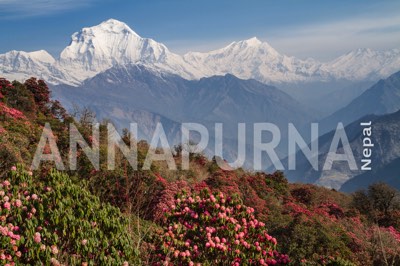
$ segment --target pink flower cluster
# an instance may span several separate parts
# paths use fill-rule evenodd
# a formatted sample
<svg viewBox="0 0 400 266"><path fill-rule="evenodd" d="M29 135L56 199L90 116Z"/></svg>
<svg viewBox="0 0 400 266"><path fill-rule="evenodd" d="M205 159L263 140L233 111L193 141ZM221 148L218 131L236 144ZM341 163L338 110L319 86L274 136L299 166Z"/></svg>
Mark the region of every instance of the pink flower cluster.
<svg viewBox="0 0 400 266"><path fill-rule="evenodd" d="M163 178L159 175L156 175L156 184L161 186L163 189L158 198L156 206L154 207L153 214L153 218L155 221L159 221L164 219L165 212L170 209L170 206L173 205L174 199L174 197L179 191L184 190L189 190L187 182L182 180L173 182L168 182Z"/></svg>
<svg viewBox="0 0 400 266"><path fill-rule="evenodd" d="M41 234L38 232L36 232L34 236L34 242L39 243L41 242Z"/></svg>
<svg viewBox="0 0 400 266"><path fill-rule="evenodd" d="M240 201L231 197L226 197L222 192L211 196L205 190L201 195L183 196L175 200L171 210L167 215L165 231L159 236L160 243L156 253L160 264L168 265L183 264L194 265L198 263L224 264L229 261L231 265L249 264L260 265L273 265L290 263L288 256L275 251L277 243L276 239L268 234L264 224L256 219L253 208L242 205Z"/></svg>
<svg viewBox="0 0 400 266"><path fill-rule="evenodd" d="M304 208L301 204L297 204L293 202L290 201L285 204L285 208L289 213L290 211L291 215L296 216L301 214L305 214L306 216L310 216L312 215L310 211L304 205Z"/></svg>
<svg viewBox="0 0 400 266"><path fill-rule="evenodd" d="M320 204L316 209L315 207L314 213L319 214L325 216L334 220L340 218L344 217L344 212L343 210L338 204L334 203L322 203L324 204Z"/></svg>
<svg viewBox="0 0 400 266"><path fill-rule="evenodd" d="M17 233L19 231L19 227L15 226L11 223L10 223L5 226L0 226L0 238L7 238L11 246L15 256L19 257L23 256L17 245L17 241L21 240L21 236ZM0 262L4 263L6 265L14 265L13 257L11 253L8 252L10 251L2 251L4 252L0 252Z"/></svg>
<svg viewBox="0 0 400 266"><path fill-rule="evenodd" d="M39 200L39 197L35 194L31 195L28 191L24 190L26 183L19 184L20 190L16 191L9 180L5 180L0 183L0 242L3 246L0 249L0 264L5 265L13 265L19 261L16 258L22 257L24 253L29 252L22 246L21 248L19 241L23 235L25 239L29 236L24 235L24 231L20 230L20 227L10 222L15 220L15 214L23 214L23 219L32 218L36 211L36 209L28 201ZM36 233L33 237L34 242L39 243L41 242L41 238L40 233ZM15 171L18 169L14 166L10 170Z"/></svg>
<svg viewBox="0 0 400 266"><path fill-rule="evenodd" d="M400 241L400 232L396 230L393 226L391 226L387 228L387 230L399 243Z"/></svg>
<svg viewBox="0 0 400 266"><path fill-rule="evenodd" d="M0 114L3 114L8 116L14 119L26 119L25 115L20 111L16 109L8 107L4 103L0 103Z"/></svg>
<svg viewBox="0 0 400 266"><path fill-rule="evenodd" d="M19 228L18 226L14 226L14 225L10 223L6 226L0 226L0 232L3 236L7 236L12 239L14 240L18 240L20 239L20 235L13 233L13 231L16 232L20 229Z"/></svg>

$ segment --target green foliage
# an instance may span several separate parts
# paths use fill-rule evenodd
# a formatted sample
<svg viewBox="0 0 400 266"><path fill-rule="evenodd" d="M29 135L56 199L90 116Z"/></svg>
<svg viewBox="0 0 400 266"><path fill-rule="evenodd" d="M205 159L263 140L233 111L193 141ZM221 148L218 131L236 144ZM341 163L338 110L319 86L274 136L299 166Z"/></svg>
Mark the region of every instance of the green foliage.
<svg viewBox="0 0 400 266"><path fill-rule="evenodd" d="M1 216L1 226L16 235L0 235L0 249L6 257L11 257L11 261L20 264L39 265L53 261L75 265L85 263L92 265L121 265L132 258L131 240L127 234L127 221L117 208L112 207L108 204L102 204L98 199L80 186L73 184L71 180L67 175L54 171L38 180L29 173L13 168L7 179L2 182L3 189L0 193L4 194L0 200L2 205Z"/></svg>
<svg viewBox="0 0 400 266"><path fill-rule="evenodd" d="M17 109L25 113L25 114L28 113L32 115L31 118L33 118L37 110L35 109L37 109L36 105L34 101L34 97L33 93L29 90L24 85L20 83L15 81L13 84L14 88L8 91L7 98L7 104L12 107Z"/></svg>
<svg viewBox="0 0 400 266"><path fill-rule="evenodd" d="M357 209L363 214L369 218L371 222L377 222L379 225L388 227L389 226L394 226L398 228L400 227L400 193L396 189L391 187L386 184L382 183L376 183L369 186L367 191L362 190L358 191L353 194L353 200L352 205Z"/></svg>
<svg viewBox="0 0 400 266"><path fill-rule="evenodd" d="M40 111L44 112L44 114L47 110L47 106L50 102L50 91L46 83L42 80L37 80L37 79L33 77L27 80L26 80L24 84L29 91L34 95L34 100L35 102L38 106Z"/></svg>
<svg viewBox="0 0 400 266"><path fill-rule="evenodd" d="M278 171L274 173L269 175L265 175L266 180L266 184L280 195L286 195L288 192L288 181L285 177L283 173L284 172Z"/></svg>
<svg viewBox="0 0 400 266"><path fill-rule="evenodd" d="M321 256L329 256L333 258L338 256L340 253L340 256L349 258L351 254L350 249L346 246L346 242L342 240L342 236L345 236L345 231L341 229L339 225L331 224L326 221L310 220L302 215L292 220L292 221L279 235L279 240L286 244L282 248L291 258L295 262L300 263L302 260L307 259L314 262L319 260Z"/></svg>

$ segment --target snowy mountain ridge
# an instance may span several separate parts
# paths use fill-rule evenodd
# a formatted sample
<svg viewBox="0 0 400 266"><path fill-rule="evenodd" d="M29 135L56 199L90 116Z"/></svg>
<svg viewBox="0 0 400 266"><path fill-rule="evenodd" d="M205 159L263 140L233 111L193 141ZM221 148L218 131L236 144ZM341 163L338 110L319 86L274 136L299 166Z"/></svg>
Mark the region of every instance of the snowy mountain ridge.
<svg viewBox="0 0 400 266"><path fill-rule="evenodd" d="M400 50L376 51L369 49L358 49L327 63L322 63L312 59L303 60L280 54L266 42L262 42L256 38L232 43L223 48L205 53L190 52L182 56L172 52L164 45L148 38L142 38L124 23L114 19L109 19L96 26L85 28L73 34L70 43L61 53L58 59L54 58L44 50L32 52L13 51L0 55L0 75L10 79L23 80L31 76L37 76L44 79L52 84L60 84L79 85L85 80L117 65L139 64L158 71L176 74L187 79L196 79L216 75L232 74L240 78L247 79L252 78L265 83L288 83L337 80L337 79L358 80L375 79L385 77L400 69Z"/></svg>

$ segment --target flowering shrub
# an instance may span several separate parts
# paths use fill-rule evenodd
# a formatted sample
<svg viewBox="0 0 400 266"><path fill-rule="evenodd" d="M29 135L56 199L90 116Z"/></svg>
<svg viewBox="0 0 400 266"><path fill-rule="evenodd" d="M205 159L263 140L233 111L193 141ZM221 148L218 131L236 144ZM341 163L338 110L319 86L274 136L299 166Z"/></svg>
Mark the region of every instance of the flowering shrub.
<svg viewBox="0 0 400 266"><path fill-rule="evenodd" d="M161 220L165 218L165 212L168 208L171 203L174 202L174 198L176 194L183 190L191 191L190 190L187 183L188 182L182 181L168 182L160 176L157 179L158 182L162 184L164 189L161 192L159 196L153 212L153 217L152 217L154 221L163 221Z"/></svg>
<svg viewBox="0 0 400 266"><path fill-rule="evenodd" d="M37 80L37 79L33 77L27 80L26 80L24 84L28 90L32 92L34 96L35 103L38 105L39 109L40 110L46 113L46 107L50 102L50 92L48 87L46 83L42 80Z"/></svg>
<svg viewBox="0 0 400 266"><path fill-rule="evenodd" d="M157 236L155 256L156 265L195 265L199 263L207 265L227 264L234 265L276 265L289 263L288 255L283 255L276 251L277 240L268 234L264 223L257 220L254 215L254 208L243 206L240 200L235 197L227 197L222 193L211 195L206 190L197 195L190 196L184 195L178 197L167 214L167 218L164 224L164 230Z"/></svg>
<svg viewBox="0 0 400 266"><path fill-rule="evenodd" d="M399 243L400 241L400 232L396 230L396 229L391 226L387 228L387 230Z"/></svg>
<svg viewBox="0 0 400 266"><path fill-rule="evenodd" d="M12 84L7 80L3 78L0 78L0 100L4 102L5 102L7 94L8 94L10 90L14 88ZM1 110L3 109L0 105L0 115L3 111ZM4 105L5 104L0 102L0 104Z"/></svg>
<svg viewBox="0 0 400 266"><path fill-rule="evenodd" d="M97 198L93 196L79 186L73 184L68 176L55 172L40 180L34 180L31 172L23 172L13 166L7 179L2 180L0 187L0 264L29 264L40 263L58 265L62 263L73 265L83 264L108 265L121 265L131 257L130 239L127 235L126 221L118 210L108 205L102 205Z"/></svg>
<svg viewBox="0 0 400 266"><path fill-rule="evenodd" d="M294 198L297 201L304 204L311 204L315 192L309 187L307 186L303 186L301 187L295 188L290 192L291 194Z"/></svg>
<svg viewBox="0 0 400 266"><path fill-rule="evenodd" d="M13 119L26 119L26 118L22 112L16 109L8 107L4 103L0 103L0 115L4 115L12 118Z"/></svg>
<svg viewBox="0 0 400 266"><path fill-rule="evenodd" d="M4 95L7 95L7 93L9 90L14 88L12 84L7 80L3 78L0 78L0 93L4 98Z"/></svg>

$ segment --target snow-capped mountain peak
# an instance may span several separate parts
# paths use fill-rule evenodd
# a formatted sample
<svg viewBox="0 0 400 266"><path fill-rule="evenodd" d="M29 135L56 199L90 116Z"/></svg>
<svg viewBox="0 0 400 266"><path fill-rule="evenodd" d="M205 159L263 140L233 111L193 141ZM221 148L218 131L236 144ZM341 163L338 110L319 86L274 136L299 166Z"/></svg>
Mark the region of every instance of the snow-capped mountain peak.
<svg viewBox="0 0 400 266"><path fill-rule="evenodd" d="M239 42L239 43L244 44L248 46L258 46L262 44L262 42L256 37L252 37L252 38L245 40Z"/></svg>
<svg viewBox="0 0 400 266"><path fill-rule="evenodd" d="M82 81L114 66L140 63L152 67L173 72L187 78L193 78L193 73L197 72L186 64L181 57L170 52L166 46L151 39L141 37L137 34L128 26L124 23L114 19L110 19L94 27L84 28L80 31L72 35L72 39L70 45L63 50L60 56L58 63L60 68L65 69L75 77L77 82Z"/></svg>
<svg viewBox="0 0 400 266"><path fill-rule="evenodd" d="M303 80L312 75L320 64L315 61L304 61L281 54L277 51L269 44L254 37L243 41L233 42L224 48L205 53L195 53L191 52L184 55L184 59L198 68L202 68L206 75L224 74L229 73L245 79L253 78L263 82L273 83L288 82Z"/></svg>
<svg viewBox="0 0 400 266"><path fill-rule="evenodd" d="M60 71L56 70L53 66L56 61L48 52L42 50L31 52L17 51L13 50L4 54L0 54L0 75L5 77L11 80L15 80L24 81L29 78L33 76L39 77L44 79L52 83L68 83L67 79Z"/></svg>
<svg viewBox="0 0 400 266"><path fill-rule="evenodd" d="M245 41L250 42L257 44L260 44L262 42L255 36L251 38Z"/></svg>
<svg viewBox="0 0 400 266"><path fill-rule="evenodd" d="M254 37L250 39L244 41L247 45L250 48L254 48L269 54L271 55L278 56L279 54L279 52L274 49L268 42L259 40L257 37Z"/></svg>
<svg viewBox="0 0 400 266"><path fill-rule="evenodd" d="M384 51L378 51L367 48L359 48L339 57L332 61L324 65L330 73L338 78L353 80L361 80L367 78L377 79L388 76L400 69L400 50L395 49Z"/></svg>
<svg viewBox="0 0 400 266"><path fill-rule="evenodd" d="M275 50L268 42L264 41L262 41L256 37L253 37L245 40L234 42L233 41L232 45L242 46L244 48L262 48L266 49L266 48L270 49Z"/></svg>
<svg viewBox="0 0 400 266"><path fill-rule="evenodd" d="M55 62L55 60L47 51L43 50L37 50L39 51L35 51L28 53L26 53L28 57L33 58L31 59L36 60L45 63L51 64ZM22 53L24 52L20 52L18 53Z"/></svg>
<svg viewBox="0 0 400 266"><path fill-rule="evenodd" d="M55 62L55 60L49 53L44 50L42 50L30 52L18 51L14 50L9 52L2 55L0 55L3 60L5 60L4 63L6 63L6 60L11 60L13 65L14 65L21 62L19 61L17 59L21 59L25 61L34 61L38 62L51 64Z"/></svg>
<svg viewBox="0 0 400 266"><path fill-rule="evenodd" d="M132 30L128 25L122 22L115 19L108 19L97 26L90 28L85 28L82 30L89 29L95 29L95 28L110 32L117 33L117 34L123 32L135 35L138 37L140 37L137 33Z"/></svg>
<svg viewBox="0 0 400 266"><path fill-rule="evenodd" d="M114 19L110 19L96 26L83 28L81 31L77 32L72 35L70 45L65 48L61 53L59 60L59 65L64 68L70 71L78 70L73 74L79 79L84 79L107 69L116 64L125 64L134 62L140 57L139 52L144 40L125 24Z"/></svg>
<svg viewBox="0 0 400 266"><path fill-rule="evenodd" d="M151 39L141 37L126 24L114 19L110 19L92 27L85 27L72 35L70 44L63 50L57 60L43 50L29 53L13 51L0 55L0 74L8 78L22 80L29 76L37 76L53 83L63 83L77 85L90 78L114 66L139 64L155 70L176 74L187 79L197 79L208 76L230 74L246 79L251 78L268 83L287 83L317 81L324 81L334 79L363 80L367 79L372 80L388 76L400 68L400 50L396 49L381 52L369 49L358 49L327 63L321 63L312 59L303 60L281 54L268 43L260 40L255 37L241 41L233 42L223 48L205 53L190 52L182 56L171 52L166 46Z"/></svg>

